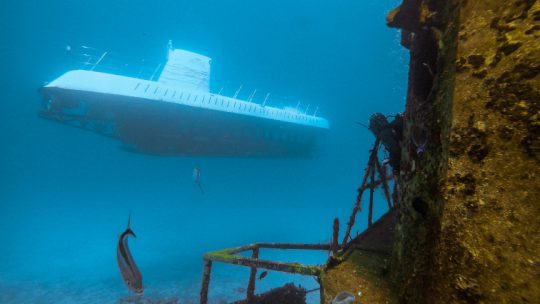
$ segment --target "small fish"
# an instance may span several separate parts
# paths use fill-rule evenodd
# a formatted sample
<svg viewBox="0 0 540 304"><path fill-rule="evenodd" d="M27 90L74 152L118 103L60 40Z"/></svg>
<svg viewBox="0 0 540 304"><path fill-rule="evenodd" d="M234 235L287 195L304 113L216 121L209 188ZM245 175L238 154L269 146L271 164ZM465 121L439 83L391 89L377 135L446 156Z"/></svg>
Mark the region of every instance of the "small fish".
<svg viewBox="0 0 540 304"><path fill-rule="evenodd" d="M241 294L246 293L246 289L241 287L237 287L239 288L235 288L234 291L236 293L237 293Z"/></svg>
<svg viewBox="0 0 540 304"><path fill-rule="evenodd" d="M268 274L268 271L264 271L260 274L259 279L260 280L261 280L265 278Z"/></svg>
<svg viewBox="0 0 540 304"><path fill-rule="evenodd" d="M142 294L144 290L142 283L142 276L134 261L129 249L128 244L128 236L137 237L134 233L130 228L130 213L128 220L128 224L126 229L120 236L118 241L117 250L117 260L120 271L123 279L128 288L138 294Z"/></svg>
<svg viewBox="0 0 540 304"><path fill-rule="evenodd" d="M201 173L200 167L196 166L193 171L193 175L192 175L194 183L198 186L202 194L204 194L204 192L201 183L200 179Z"/></svg>
<svg viewBox="0 0 540 304"><path fill-rule="evenodd" d="M416 155L420 155L424 154L424 150L427 143L427 133L426 129L422 126L413 126L411 132L411 137L412 141L416 148Z"/></svg>

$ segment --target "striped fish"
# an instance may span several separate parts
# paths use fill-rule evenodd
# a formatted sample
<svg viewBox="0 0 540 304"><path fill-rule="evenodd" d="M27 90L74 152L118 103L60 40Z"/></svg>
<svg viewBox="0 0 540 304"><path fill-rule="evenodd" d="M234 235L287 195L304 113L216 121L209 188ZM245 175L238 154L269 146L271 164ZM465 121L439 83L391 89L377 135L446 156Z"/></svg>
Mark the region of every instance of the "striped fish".
<svg viewBox="0 0 540 304"><path fill-rule="evenodd" d="M120 271L123 279L128 288L132 291L138 294L142 294L144 290L142 283L142 276L134 261L129 249L128 244L128 236L137 237L134 233L130 228L130 217L129 215L127 229L121 234L118 241L117 250L117 260Z"/></svg>

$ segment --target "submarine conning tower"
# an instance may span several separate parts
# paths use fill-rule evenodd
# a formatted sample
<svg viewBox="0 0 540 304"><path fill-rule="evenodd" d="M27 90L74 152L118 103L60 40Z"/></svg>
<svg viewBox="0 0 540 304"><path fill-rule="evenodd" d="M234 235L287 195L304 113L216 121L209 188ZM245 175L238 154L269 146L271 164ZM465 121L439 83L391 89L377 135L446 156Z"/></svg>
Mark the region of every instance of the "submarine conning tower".
<svg viewBox="0 0 540 304"><path fill-rule="evenodd" d="M182 88L190 88L194 91L199 91L210 92L210 87L209 81L210 79L210 74L211 58L198 54L184 50L176 49L171 48L173 43L169 42L168 59L162 71L158 80L158 83L168 86Z"/></svg>

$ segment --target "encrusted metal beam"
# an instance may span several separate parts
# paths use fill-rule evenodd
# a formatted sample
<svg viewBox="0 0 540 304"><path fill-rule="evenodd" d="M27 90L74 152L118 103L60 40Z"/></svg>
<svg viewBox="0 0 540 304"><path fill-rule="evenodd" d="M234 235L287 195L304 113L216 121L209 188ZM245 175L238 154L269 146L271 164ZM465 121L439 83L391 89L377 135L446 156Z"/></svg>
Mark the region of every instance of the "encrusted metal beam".
<svg viewBox="0 0 540 304"><path fill-rule="evenodd" d="M212 261L207 259L204 259L203 273L202 280L202 284L200 294L200 303L203 304L207 304L208 293L211 273Z"/></svg>
<svg viewBox="0 0 540 304"><path fill-rule="evenodd" d="M339 237L339 218L335 218L334 220L333 227L333 234L332 238L331 247L332 255L336 255L339 249L338 239Z"/></svg>
<svg viewBox="0 0 540 304"><path fill-rule="evenodd" d="M250 271L250 276L247 291L247 297L246 297L248 301L252 301L254 296L255 288L255 283L257 271L257 267L252 267ZM258 259L259 252L259 248L257 247L252 249L252 259Z"/></svg>
<svg viewBox="0 0 540 304"><path fill-rule="evenodd" d="M361 209L361 201L363 193L366 187L367 181L371 171L375 169L372 165L373 161L377 159L377 154L380 143L380 140L377 138L373 147L370 152L370 155L367 167L366 166L365 172L362 183L358 189L358 193L347 227L342 243L342 247L346 246L348 242L353 225L354 226L356 215Z"/></svg>

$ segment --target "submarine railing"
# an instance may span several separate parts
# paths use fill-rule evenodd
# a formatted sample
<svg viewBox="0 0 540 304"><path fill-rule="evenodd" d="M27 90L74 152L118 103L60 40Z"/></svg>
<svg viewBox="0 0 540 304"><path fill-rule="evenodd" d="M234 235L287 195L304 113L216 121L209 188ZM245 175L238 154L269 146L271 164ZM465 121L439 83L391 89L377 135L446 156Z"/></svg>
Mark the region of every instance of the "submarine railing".
<svg viewBox="0 0 540 304"><path fill-rule="evenodd" d="M155 81L155 78L162 67L163 63L159 62L150 61L138 58L122 58L121 54L109 51L105 51L97 48L82 45L80 46L69 46L68 51L74 68L91 71L110 72L119 73L125 76L133 77L144 80Z"/></svg>

